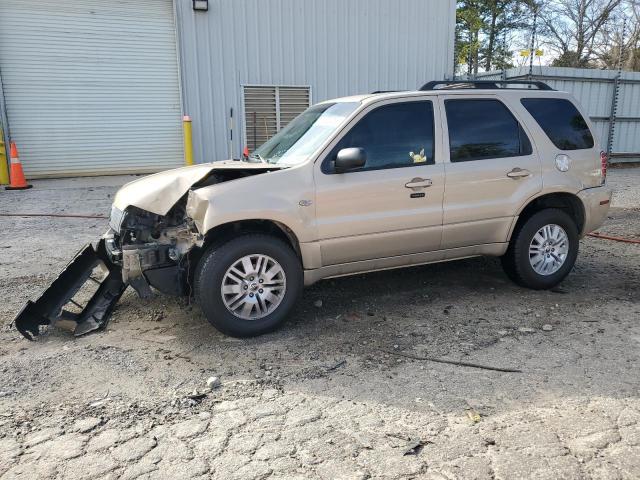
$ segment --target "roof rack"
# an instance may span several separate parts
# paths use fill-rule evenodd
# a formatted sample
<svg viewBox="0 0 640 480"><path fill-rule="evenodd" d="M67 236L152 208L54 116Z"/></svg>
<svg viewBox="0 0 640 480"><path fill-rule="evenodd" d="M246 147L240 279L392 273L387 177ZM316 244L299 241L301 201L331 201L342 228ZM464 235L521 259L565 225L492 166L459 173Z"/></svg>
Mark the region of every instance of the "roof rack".
<svg viewBox="0 0 640 480"><path fill-rule="evenodd" d="M507 89L509 85L522 85L522 87L515 87L518 89L529 89L534 86L539 90L553 90L549 85L543 82L539 81L511 80L446 80L442 81L429 81L418 90L423 91L428 91L440 89ZM437 88L441 86L443 88Z"/></svg>

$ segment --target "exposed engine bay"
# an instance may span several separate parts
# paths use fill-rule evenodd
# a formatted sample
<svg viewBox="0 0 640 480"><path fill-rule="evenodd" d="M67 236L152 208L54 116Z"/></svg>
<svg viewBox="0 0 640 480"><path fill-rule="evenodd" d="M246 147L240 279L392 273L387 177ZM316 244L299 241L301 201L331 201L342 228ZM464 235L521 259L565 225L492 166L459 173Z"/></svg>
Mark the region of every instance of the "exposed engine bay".
<svg viewBox="0 0 640 480"><path fill-rule="evenodd" d="M104 236L106 250L110 260L121 268L123 282L132 286L143 299L153 295L150 286L154 287L162 293L174 295L189 295L183 288L186 284L184 280L188 267L186 254L195 246L199 247L203 246L203 236L197 232L194 224L185 214L185 198L178 202L167 215L163 216L144 211L136 207L131 207L122 213L113 206L109 231Z"/></svg>
<svg viewBox="0 0 640 480"><path fill-rule="evenodd" d="M16 327L29 340L39 334L40 326L53 324L59 320L75 321L74 335L78 336L105 327L116 303L130 284L142 299L154 296L154 290L168 295L191 296L189 277L195 267L192 254L204 247L205 235L197 229L196 222L186 214L189 191L257 174L279 169L275 165L253 164L230 161L184 168L158 173L127 184L116 194L109 221L109 229L97 243L85 246L35 302L29 300L13 321ZM118 208L118 203L127 207Z"/></svg>

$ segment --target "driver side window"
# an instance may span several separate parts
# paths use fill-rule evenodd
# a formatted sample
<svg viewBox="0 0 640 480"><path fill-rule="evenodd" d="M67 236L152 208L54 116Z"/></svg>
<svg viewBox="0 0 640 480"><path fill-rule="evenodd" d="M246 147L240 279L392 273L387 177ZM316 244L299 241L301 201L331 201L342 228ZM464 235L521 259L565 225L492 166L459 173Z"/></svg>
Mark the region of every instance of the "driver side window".
<svg viewBox="0 0 640 480"><path fill-rule="evenodd" d="M345 135L327 157L323 164L322 169L323 173L333 173L333 163L339 150L344 148L357 147L364 149L368 157L365 166L354 171L363 171L434 164L434 128L433 105L431 101L418 101L413 102L396 103L379 107L367 114Z"/></svg>

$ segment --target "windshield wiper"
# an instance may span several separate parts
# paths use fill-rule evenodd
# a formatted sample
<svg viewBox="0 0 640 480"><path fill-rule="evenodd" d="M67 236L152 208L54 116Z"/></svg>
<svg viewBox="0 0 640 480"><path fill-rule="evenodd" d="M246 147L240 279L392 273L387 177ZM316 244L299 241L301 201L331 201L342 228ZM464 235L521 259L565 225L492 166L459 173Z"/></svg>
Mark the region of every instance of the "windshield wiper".
<svg viewBox="0 0 640 480"><path fill-rule="evenodd" d="M257 159L262 163L269 163L259 154L254 152L248 157L251 159Z"/></svg>

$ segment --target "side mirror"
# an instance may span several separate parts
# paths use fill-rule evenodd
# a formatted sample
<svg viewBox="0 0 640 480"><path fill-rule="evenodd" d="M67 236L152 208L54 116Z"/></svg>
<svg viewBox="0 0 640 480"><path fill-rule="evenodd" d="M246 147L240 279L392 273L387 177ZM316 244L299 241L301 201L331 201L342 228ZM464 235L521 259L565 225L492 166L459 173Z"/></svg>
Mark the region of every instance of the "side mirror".
<svg viewBox="0 0 640 480"><path fill-rule="evenodd" d="M337 154L335 162L335 173L342 173L347 171L365 166L366 162L366 153L364 149L356 147L352 148L345 148L340 150Z"/></svg>

